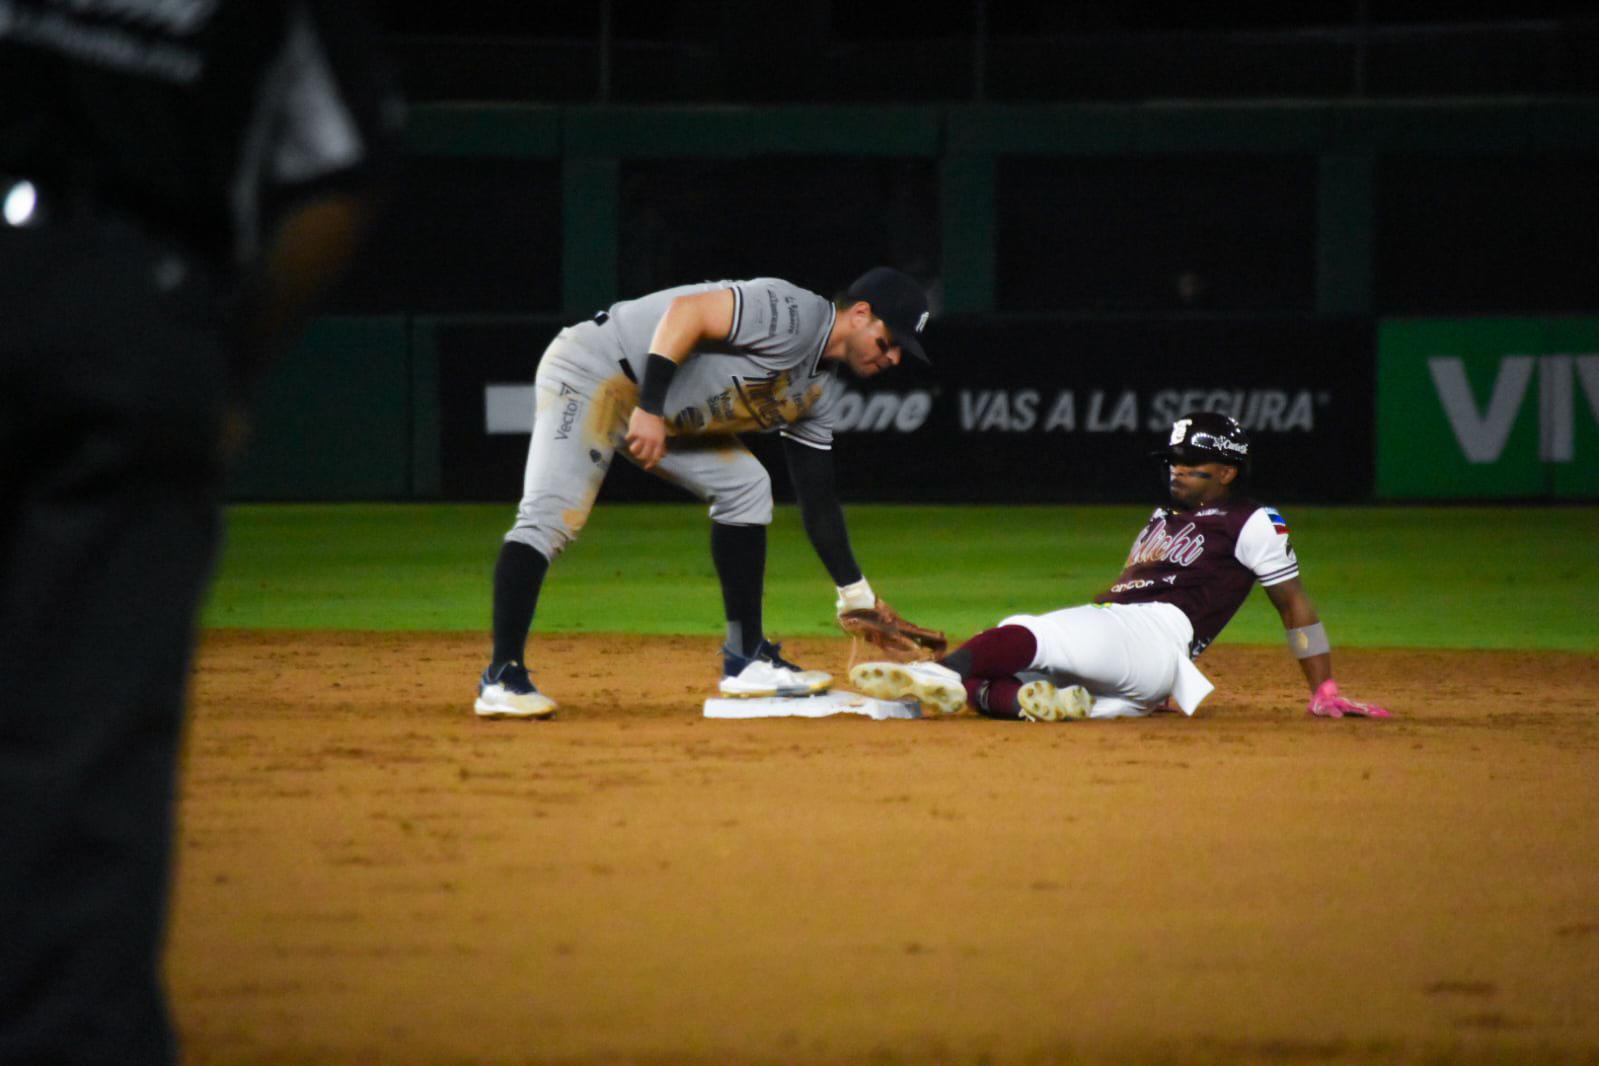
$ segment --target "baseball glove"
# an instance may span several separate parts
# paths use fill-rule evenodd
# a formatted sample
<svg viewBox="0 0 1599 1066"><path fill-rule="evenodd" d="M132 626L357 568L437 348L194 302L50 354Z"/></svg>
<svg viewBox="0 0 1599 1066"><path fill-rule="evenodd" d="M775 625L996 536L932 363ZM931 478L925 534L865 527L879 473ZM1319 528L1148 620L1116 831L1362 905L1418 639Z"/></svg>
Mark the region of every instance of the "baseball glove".
<svg viewBox="0 0 1599 1066"><path fill-rule="evenodd" d="M837 616L842 629L857 641L864 641L890 658L902 661L935 658L947 650L948 640L943 632L914 624L901 617L889 604L879 598L872 607L844 611Z"/></svg>

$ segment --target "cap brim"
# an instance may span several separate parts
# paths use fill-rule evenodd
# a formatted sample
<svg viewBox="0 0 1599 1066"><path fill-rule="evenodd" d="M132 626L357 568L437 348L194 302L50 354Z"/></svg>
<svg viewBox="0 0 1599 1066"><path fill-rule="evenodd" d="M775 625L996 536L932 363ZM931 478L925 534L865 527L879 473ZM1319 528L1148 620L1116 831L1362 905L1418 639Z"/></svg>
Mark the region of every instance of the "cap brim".
<svg viewBox="0 0 1599 1066"><path fill-rule="evenodd" d="M906 331L902 333L896 329L894 337L896 345L926 365L931 365L931 361L922 346L920 338L914 331Z"/></svg>

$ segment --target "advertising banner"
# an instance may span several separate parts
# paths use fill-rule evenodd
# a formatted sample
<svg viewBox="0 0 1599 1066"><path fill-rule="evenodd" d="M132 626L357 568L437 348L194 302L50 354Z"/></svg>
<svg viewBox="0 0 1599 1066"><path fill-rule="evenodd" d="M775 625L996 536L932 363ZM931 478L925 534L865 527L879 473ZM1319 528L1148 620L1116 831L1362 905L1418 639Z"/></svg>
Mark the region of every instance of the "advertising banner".
<svg viewBox="0 0 1599 1066"><path fill-rule="evenodd" d="M934 366L904 365L864 383L847 376L836 428L838 485L845 500L973 502L1131 502L1163 498L1164 471L1150 456L1175 418L1192 410L1218 410L1239 418L1255 440L1252 492L1275 501L1367 499L1372 491L1373 357L1370 321L1284 316L1242 318L1100 319L1006 316L935 319L924 340ZM562 323L525 321L440 326L433 343L439 359L444 495L455 498L515 499L520 487L531 408L531 383L538 356ZM683 499L680 491L616 462L603 493L613 498ZM780 498L788 488L776 436L745 438L770 468Z"/></svg>
<svg viewBox="0 0 1599 1066"><path fill-rule="evenodd" d="M1485 318L1393 320L1381 323L1378 333L1377 495L1383 499L1599 498L1599 317Z"/></svg>

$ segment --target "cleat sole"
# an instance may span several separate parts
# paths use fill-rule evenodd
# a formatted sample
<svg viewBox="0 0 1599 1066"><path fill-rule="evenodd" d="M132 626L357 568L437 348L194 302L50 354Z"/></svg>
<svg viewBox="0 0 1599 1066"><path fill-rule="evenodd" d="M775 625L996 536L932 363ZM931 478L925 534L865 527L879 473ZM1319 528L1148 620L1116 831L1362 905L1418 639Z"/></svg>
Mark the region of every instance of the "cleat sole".
<svg viewBox="0 0 1599 1066"><path fill-rule="evenodd" d="M1027 720L1041 722L1051 722L1067 720L1078 720L1087 718L1093 706L1093 698L1083 687L1074 685L1059 689L1048 681L1034 681L1021 686L1017 693L1017 699L1022 717Z"/></svg>

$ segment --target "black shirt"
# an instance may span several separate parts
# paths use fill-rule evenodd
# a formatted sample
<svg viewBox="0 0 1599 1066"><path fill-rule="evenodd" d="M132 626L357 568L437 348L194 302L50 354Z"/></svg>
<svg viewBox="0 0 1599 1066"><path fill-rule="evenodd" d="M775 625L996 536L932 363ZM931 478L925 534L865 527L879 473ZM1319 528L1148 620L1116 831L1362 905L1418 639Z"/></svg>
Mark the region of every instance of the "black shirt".
<svg viewBox="0 0 1599 1066"><path fill-rule="evenodd" d="M0 174L36 182L42 194L122 208L193 241L203 252L237 263L252 258L275 211L289 198L325 183L360 177L389 154L402 119L392 76L381 60L374 29L354 0L0 0Z"/></svg>

